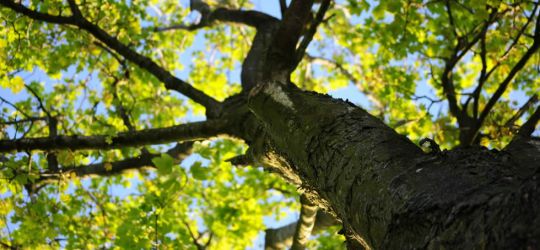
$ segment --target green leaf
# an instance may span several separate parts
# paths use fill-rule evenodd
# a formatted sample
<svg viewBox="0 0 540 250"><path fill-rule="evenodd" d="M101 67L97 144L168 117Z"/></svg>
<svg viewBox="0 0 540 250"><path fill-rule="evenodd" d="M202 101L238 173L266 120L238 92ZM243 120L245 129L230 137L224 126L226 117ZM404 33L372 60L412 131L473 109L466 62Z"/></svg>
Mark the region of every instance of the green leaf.
<svg viewBox="0 0 540 250"><path fill-rule="evenodd" d="M174 160L170 155L166 154L162 154L160 157L156 157L152 159L152 161L157 168L158 169L158 173L163 175L170 174L172 171L173 166L175 165Z"/></svg>
<svg viewBox="0 0 540 250"><path fill-rule="evenodd" d="M203 167L201 162L197 161L191 166L190 171L193 177L194 178L198 180L206 180L208 177L210 168Z"/></svg>

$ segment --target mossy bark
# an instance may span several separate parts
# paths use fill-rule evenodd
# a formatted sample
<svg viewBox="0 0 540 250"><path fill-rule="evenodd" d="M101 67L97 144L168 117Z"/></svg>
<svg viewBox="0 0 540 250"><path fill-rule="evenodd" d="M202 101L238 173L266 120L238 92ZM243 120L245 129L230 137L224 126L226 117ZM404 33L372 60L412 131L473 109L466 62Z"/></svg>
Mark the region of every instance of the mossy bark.
<svg viewBox="0 0 540 250"><path fill-rule="evenodd" d="M540 192L540 143L530 139L521 138L503 151L490 150L480 147L459 148L449 151L426 153L405 137L400 135L364 110L342 100L337 100L325 95L300 90L290 85L274 82L258 86L250 92L248 107L262 127L264 142L251 144L254 156L260 163L268 165L287 179L298 185L318 205L336 214L342 221L351 248L398 249L415 249L419 248L440 249L524 249L537 247L540 243Z"/></svg>

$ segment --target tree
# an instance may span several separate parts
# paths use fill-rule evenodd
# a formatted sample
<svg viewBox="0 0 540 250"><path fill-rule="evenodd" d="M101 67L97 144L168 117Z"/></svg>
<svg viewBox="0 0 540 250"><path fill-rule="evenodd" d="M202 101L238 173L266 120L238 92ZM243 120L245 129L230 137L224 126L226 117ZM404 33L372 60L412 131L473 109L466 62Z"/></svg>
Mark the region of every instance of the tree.
<svg viewBox="0 0 540 250"><path fill-rule="evenodd" d="M523 1L351 1L307 0L279 1L282 19L254 10L244 1L190 1L190 10L182 9L176 1L147 2L131 1L29 1L1 0L2 33L2 84L16 93L24 89L27 97L14 102L2 97L4 134L0 144L4 193L1 214L19 227L1 238L4 246L13 247L66 244L73 248L122 246L132 248L222 248L246 246L263 226L260 218L293 202L271 201L277 189L287 198L296 192L281 180L293 184L301 194L301 215L298 223L266 232L268 248L292 241L292 249L303 249L311 232L339 222L349 249L478 248L533 249L540 246L540 140L533 135L540 116L537 93L540 88L538 58L540 43L540 21L537 2ZM347 101L333 98L321 92L353 82L371 103L363 109ZM180 79L182 52L190 47L198 31L212 44L207 54L202 47L193 49L189 83ZM135 182L139 192L124 199L109 195L110 188ZM53 87L23 79L25 71L48 75L58 82ZM176 167L194 151L203 157L186 167ZM200 19L188 25L182 19L191 11L199 12ZM185 122L199 117L205 111L204 121ZM241 73L235 85L231 72ZM424 152L414 141L429 145ZM168 150L159 144L177 143ZM80 178L98 176L83 184ZM267 173L246 165L263 167ZM322 239L319 244L333 244Z"/></svg>

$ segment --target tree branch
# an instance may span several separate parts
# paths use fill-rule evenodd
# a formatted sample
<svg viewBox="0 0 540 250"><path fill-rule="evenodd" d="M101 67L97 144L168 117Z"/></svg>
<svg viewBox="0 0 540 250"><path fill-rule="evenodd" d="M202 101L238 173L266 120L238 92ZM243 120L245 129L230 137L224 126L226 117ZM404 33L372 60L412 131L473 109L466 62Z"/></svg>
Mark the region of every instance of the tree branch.
<svg viewBox="0 0 540 250"><path fill-rule="evenodd" d="M93 149L108 149L149 145L169 143L179 141L201 140L225 134L230 124L228 120L224 119L220 120L210 120L201 122L197 122L162 128L147 129L133 132L123 132L113 136L103 135L81 136L77 135L65 136L57 136L53 138L48 137L32 138L25 138L13 140L0 140L0 152L42 150L46 151L68 149L72 150Z"/></svg>
<svg viewBox="0 0 540 250"><path fill-rule="evenodd" d="M300 199L301 203L300 219L298 221L293 239L293 243L290 250L301 250L305 249L308 240L312 233L312 230L314 226L316 218L318 207L306 198L305 195L301 195Z"/></svg>
<svg viewBox="0 0 540 250"><path fill-rule="evenodd" d="M264 13L258 11L250 10L246 11L242 10L234 10L223 8L219 8L212 12L210 17L212 21L213 20L238 23L245 24L257 28L262 25L268 22L276 22L279 20L274 17Z"/></svg>
<svg viewBox="0 0 540 250"><path fill-rule="evenodd" d="M286 0L279 0L280 8L280 12L282 16L282 18L285 14L287 10L287 7Z"/></svg>
<svg viewBox="0 0 540 250"><path fill-rule="evenodd" d="M467 123L467 114L462 111L458 104L455 89L453 82L452 75L453 70L456 65L467 52L484 36L487 31L489 27L500 13L493 11L485 22L483 27L481 31L474 36L470 41L467 41L467 34L463 37L455 37L458 41L454 49L453 54L451 58L445 60L445 67L443 73L441 77L441 82L445 96L448 101L450 113L457 118L461 126ZM475 27L474 29L470 32L474 31Z"/></svg>
<svg viewBox="0 0 540 250"><path fill-rule="evenodd" d="M40 109L45 113L47 117L48 123L49 138L53 138L57 136L58 132L58 120L56 117L52 116L50 112L46 109L44 104L41 98L30 86L25 84L25 86L33 96L37 99L39 106ZM49 152L47 155L48 168L54 171L58 170L58 162L57 157L55 152Z"/></svg>
<svg viewBox="0 0 540 250"><path fill-rule="evenodd" d="M480 55L482 63L482 68L480 74L478 86L475 89L473 93L469 98L474 98L473 107L473 116L476 120L478 117L478 113L480 98L480 94L484 84L487 80L487 61L486 36L487 30L484 30L480 43L481 50ZM467 106L467 102L464 106L465 110Z"/></svg>
<svg viewBox="0 0 540 250"><path fill-rule="evenodd" d="M4 6L11 9L16 12L24 15L36 20L52 23L61 24L67 24L74 25L74 19L71 17L67 17L58 15L52 15L35 11L28 8L23 5L10 0L0 0L0 5Z"/></svg>
<svg viewBox="0 0 540 250"><path fill-rule="evenodd" d="M331 0L323 0L320 6L315 18L311 23L309 30L305 33L301 42L296 51L296 59L295 63L291 66L291 70L297 67L297 66L301 61L305 53L308 46L312 40L316 32L319 25L323 22L325 14L329 8Z"/></svg>
<svg viewBox="0 0 540 250"><path fill-rule="evenodd" d="M70 7L74 15L68 17L51 15L32 10L23 5L10 0L0 0L0 4L32 19L49 23L73 25L82 29L88 32L110 48L130 61L149 72L165 84L165 87L170 90L175 90L207 108L211 112L219 112L220 107L220 103L216 100L190 85L186 82L176 77L149 58L131 49L109 34L98 26L92 23L77 13L81 13L75 3L71 2Z"/></svg>
<svg viewBox="0 0 540 250"><path fill-rule="evenodd" d="M482 70L481 74L479 78L479 83L473 92L473 95L469 96L463 108L466 109L467 105L471 99L471 98L475 98L473 106L473 115L477 120L478 116L478 110L479 96L484 85L491 75L501 64L510 52L515 46L518 42L520 38L524 35L528 27L534 18L534 13L536 13L539 4L535 4L530 17L528 17L526 22L521 28L518 32L517 36L513 40L511 44L507 47L505 51L500 57L492 68L486 73L487 65L486 61L485 34L482 38L481 56L482 62Z"/></svg>
<svg viewBox="0 0 540 250"><path fill-rule="evenodd" d="M529 118L521 127L518 132L518 135L521 136L526 137L530 137L533 133L540 119L540 105L533 114Z"/></svg>
<svg viewBox="0 0 540 250"><path fill-rule="evenodd" d="M287 247L292 244L292 242L298 222L295 222L278 228L272 229L265 229L265 250L283 249ZM317 232L325 229L329 227L334 225L338 225L339 222L330 214L319 209L316 214L315 223L313 227L312 232Z"/></svg>
<svg viewBox="0 0 540 250"><path fill-rule="evenodd" d="M269 64L273 68L268 71L272 74L281 74L284 70L288 75L291 70L291 66L296 62L296 46L304 30L305 24L311 19L311 8L313 4L314 0L293 0L286 12L274 37L269 53L270 60Z"/></svg>
<svg viewBox="0 0 540 250"><path fill-rule="evenodd" d="M161 154L147 154L143 154L137 157L129 158L114 162L105 162L81 166L64 167L61 171L50 171L40 174L40 178L36 180L33 184L50 183L59 180L64 176L70 176L73 174L77 177L100 176L110 176L119 174L129 170L140 169L144 167L156 167L152 161L153 157L159 157ZM174 147L165 152L174 159L176 163L179 163L185 159L191 152L193 142L182 142L184 143L179 143Z"/></svg>
<svg viewBox="0 0 540 250"><path fill-rule="evenodd" d="M28 117L30 118L26 118L17 120L6 121L0 122L0 125L12 125L17 124L30 122L41 121L47 120L47 118L45 117Z"/></svg>
<svg viewBox="0 0 540 250"><path fill-rule="evenodd" d="M83 17L81 12L74 0L67 0L68 3L73 16L74 17L78 18L82 18Z"/></svg>
<svg viewBox="0 0 540 250"><path fill-rule="evenodd" d="M441 83L443 90L443 92L448 102L450 114L457 119L459 125L460 133L459 138L460 144L467 145L475 141L472 131L474 131L476 120L467 113L467 106L470 99L466 101L464 105L460 106L458 103L458 99L453 81L453 69L459 62L471 49L479 41L484 37L491 24L492 24L502 15L508 11L508 9L498 12L496 8L489 7L489 5L485 7L490 10L489 16L486 20L479 23L478 25L462 36L456 37L457 43L452 52L452 55L448 58L444 59L445 64L443 72L441 76ZM451 15L451 11L446 10L449 15ZM480 27L479 32L475 31Z"/></svg>
<svg viewBox="0 0 540 250"><path fill-rule="evenodd" d="M441 82L445 96L448 101L450 113L460 121L462 120L461 110L457 103L457 99L456 97L454 84L452 78L452 73L454 65L451 62L447 61L446 64L444 71L441 77Z"/></svg>
<svg viewBox="0 0 540 250"><path fill-rule="evenodd" d="M18 112L22 114L25 117L29 119L32 118L32 117L25 112L14 104L0 96L0 99L1 103L5 103L10 106ZM45 119L47 118L42 118Z"/></svg>
<svg viewBox="0 0 540 250"><path fill-rule="evenodd" d="M210 238L208 242L203 244L201 241L201 239L203 235L200 232L197 237L189 225L189 223L183 219L181 219L182 223L183 223L192 239L193 244L196 246L197 250L206 250L211 240L212 233L211 235L210 233Z"/></svg>
<svg viewBox="0 0 540 250"><path fill-rule="evenodd" d="M14 250L15 250L19 249L18 246L13 246L7 243L3 242L0 241L0 246L4 247L5 249Z"/></svg>
<svg viewBox="0 0 540 250"><path fill-rule="evenodd" d="M458 38L459 38L459 35L457 31L457 27L455 24L453 16L451 7L450 0L446 0L445 6L449 21L449 23L452 27L452 31L453 31L455 37Z"/></svg>
<svg viewBox="0 0 540 250"><path fill-rule="evenodd" d="M47 120L47 118L45 117L32 117L25 112L14 104L5 99L0 96L0 104L6 103L6 104L10 106L25 117L25 119L11 121L1 122L0 124L11 125L15 125L15 133L14 138L18 137L17 136L17 133L18 127L20 123L30 122L30 124L27 129L21 137L22 138L24 138L28 132L32 129L33 126L35 121L43 120Z"/></svg>
<svg viewBox="0 0 540 250"><path fill-rule="evenodd" d="M536 104L538 101L538 96L539 95L535 94L534 95L530 97L526 103L516 112L517 113L505 123L505 127L512 128L517 120L532 106Z"/></svg>
<svg viewBox="0 0 540 250"><path fill-rule="evenodd" d="M517 74L526 64L531 57L537 52L540 47L540 18L537 17L535 30L534 35L534 41L532 45L521 58L511 70L507 76L501 83L482 111L474 128L474 136L473 141L478 134L478 132L486 118L491 111L494 106L506 90L510 83Z"/></svg>
<svg viewBox="0 0 540 250"><path fill-rule="evenodd" d="M156 31L163 31L179 29L193 31L205 27L210 26L213 22L218 21L237 23L251 26L257 28L261 25L270 21L275 22L279 21L278 19L262 12L251 10L246 11L244 10L236 10L224 8L218 8L212 12L209 6L202 1L192 1L191 10L195 10L201 12L201 19L198 24L186 25L182 24L169 26L170 27L156 28Z"/></svg>

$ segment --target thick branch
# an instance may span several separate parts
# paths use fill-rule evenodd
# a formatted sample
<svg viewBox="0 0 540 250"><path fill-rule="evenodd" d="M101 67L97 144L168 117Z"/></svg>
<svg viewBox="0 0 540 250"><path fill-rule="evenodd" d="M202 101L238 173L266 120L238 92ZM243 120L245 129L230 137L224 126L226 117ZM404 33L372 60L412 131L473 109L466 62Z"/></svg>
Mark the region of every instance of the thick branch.
<svg viewBox="0 0 540 250"><path fill-rule="evenodd" d="M49 15L32 10L22 5L9 0L0 0L0 4L28 17L35 20L51 23L60 24L67 24L76 26L86 31L115 51L130 61L149 72L165 84L165 87L170 90L175 90L190 98L196 102L204 106L208 109L213 110L219 109L219 102L190 85L186 82L176 77L153 61L149 58L131 49L99 27L81 16L77 14L78 8L73 4L69 4L74 14L70 17Z"/></svg>
<svg viewBox="0 0 540 250"><path fill-rule="evenodd" d="M274 68L269 72L272 74L280 73L283 71L291 72L291 65L294 65L296 58L296 46L304 30L305 24L311 19L311 8L313 4L314 0L293 0L286 12L275 35L269 54L270 58L270 65Z"/></svg>
<svg viewBox="0 0 540 250"><path fill-rule="evenodd" d="M209 26L216 21L229 22L243 24L257 28L262 25L270 21L275 22L279 21L274 17L262 12L251 10L246 11L223 8L218 8L215 10L211 11L209 6L202 1L192 1L192 9L200 12L202 16L200 22L195 24L189 25L180 24L162 28L156 28L157 31L162 31L178 29L182 29L191 31L194 30Z"/></svg>
<svg viewBox="0 0 540 250"><path fill-rule="evenodd" d="M210 19L219 21L239 23L248 25L257 28L261 25L265 24L268 22L276 22L279 20L274 17L264 13L257 11L251 10L247 11L239 10L234 10L223 8L218 8L210 15Z"/></svg>
<svg viewBox="0 0 540 250"><path fill-rule="evenodd" d="M229 120L210 120L202 122L197 122L179 125L170 127L149 129L132 132L126 132L120 133L114 136L101 135L85 136L71 135L73 136L57 136L53 138L48 137L32 138L26 138L14 140L0 140L0 152L42 150L46 151L68 149L72 150L93 149L108 149L139 146L168 143L179 141L201 140L225 134L229 124Z"/></svg>

